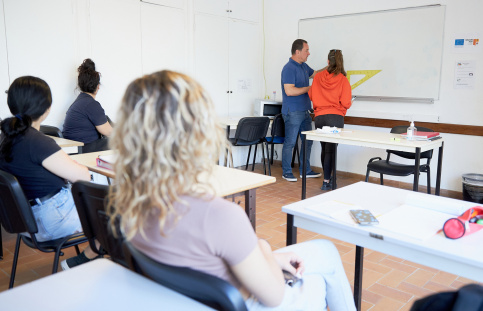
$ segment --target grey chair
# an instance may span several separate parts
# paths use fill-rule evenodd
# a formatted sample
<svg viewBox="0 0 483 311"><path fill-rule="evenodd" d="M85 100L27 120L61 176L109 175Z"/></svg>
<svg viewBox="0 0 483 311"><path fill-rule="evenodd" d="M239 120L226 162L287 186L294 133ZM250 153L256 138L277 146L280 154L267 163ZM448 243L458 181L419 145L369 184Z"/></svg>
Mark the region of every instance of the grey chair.
<svg viewBox="0 0 483 311"><path fill-rule="evenodd" d="M77 245L87 242L87 238L81 233L71 235L54 240L41 242L37 241L35 234L39 231L30 205L20 185L14 176L4 171L0 170L0 220L1 224L6 231L13 234L17 233L17 237L10 279L9 288L13 288L20 246L22 240L27 246L47 253L51 252L55 253L52 271L53 275L58 269L59 257L63 255L62 250L66 248L75 246L77 254L81 254Z"/></svg>
<svg viewBox="0 0 483 311"><path fill-rule="evenodd" d="M248 311L243 298L237 289L226 281L214 276L198 271L183 267L177 267L163 264L152 259L137 249L129 242L125 240L124 245L124 253L130 268L134 271L153 280L162 285L198 301L208 306L217 310L228 311Z"/></svg>
<svg viewBox="0 0 483 311"><path fill-rule="evenodd" d="M365 181L368 182L370 172L372 171L380 174L380 184L383 185L383 175L404 176L408 176L414 174L415 164L401 164L390 160L391 154L402 158L415 160L416 156L415 153L391 150L386 150L387 156L385 160L379 157L375 157L370 159L367 165L367 168ZM420 153L420 159L425 159L427 160L425 164L420 165L419 171L427 174L427 193L430 194L431 190L430 162L433 154L433 149ZM391 133L400 134L405 133L407 129L407 126L396 126L391 129ZM427 132L434 132L433 130L423 127L417 127L417 130Z"/></svg>

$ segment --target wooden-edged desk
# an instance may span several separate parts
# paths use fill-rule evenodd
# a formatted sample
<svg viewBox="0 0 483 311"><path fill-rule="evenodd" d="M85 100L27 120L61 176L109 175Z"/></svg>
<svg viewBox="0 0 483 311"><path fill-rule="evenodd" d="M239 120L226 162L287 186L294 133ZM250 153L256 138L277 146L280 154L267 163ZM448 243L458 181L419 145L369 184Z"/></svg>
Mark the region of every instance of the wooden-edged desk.
<svg viewBox="0 0 483 311"><path fill-rule="evenodd" d="M163 286L126 268L107 259L98 259L69 270L54 274L0 293L0 304L3 311L18 310L60 310L83 311L91 309L100 310L115 310L122 311L159 309L160 310L214 310L190 298Z"/></svg>
<svg viewBox="0 0 483 311"><path fill-rule="evenodd" d="M85 143L58 137L48 135L62 148L64 148L77 147L78 151L78 153L82 153L82 147L85 145L83 144Z"/></svg>
<svg viewBox="0 0 483 311"><path fill-rule="evenodd" d="M222 197L233 195L242 194L245 196L245 210L254 229L256 228L256 188L273 183L275 183L276 179L275 177L259 174L242 170L220 166L215 166L214 174L211 179L217 194ZM104 151L100 152L96 152L74 155L70 155L75 161L88 167L92 171L111 178L115 178L115 173L111 170L98 167L96 163L96 158L100 155L106 155L111 154L115 151Z"/></svg>
<svg viewBox="0 0 483 311"><path fill-rule="evenodd" d="M347 223L324 214L313 211L307 207L334 200L356 205L358 209L376 210L384 214L405 203L406 196L412 192L407 190L363 182L359 182L354 184L300 201L283 207L282 211L292 216L294 220L292 226L301 228L356 245L354 288L354 295L356 303L360 307L362 283L363 251L365 247L383 253L471 279L476 281L483 282L483 249L480 244L483 237L483 230L456 240L447 239L443 234L437 234L425 240L420 240L385 230L377 226L360 226L354 223ZM476 205L475 203L446 198L437 198L445 201L460 202L463 210ZM293 229L287 225L287 232ZM431 195L421 193L422 197Z"/></svg>

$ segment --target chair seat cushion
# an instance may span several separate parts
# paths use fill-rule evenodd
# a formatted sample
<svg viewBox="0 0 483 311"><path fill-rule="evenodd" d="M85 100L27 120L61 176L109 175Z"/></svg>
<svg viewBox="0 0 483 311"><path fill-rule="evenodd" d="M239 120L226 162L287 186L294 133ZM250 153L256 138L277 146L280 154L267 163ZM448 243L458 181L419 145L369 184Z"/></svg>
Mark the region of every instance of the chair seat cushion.
<svg viewBox="0 0 483 311"><path fill-rule="evenodd" d="M368 163L367 168L371 171L373 171L381 174L385 174L397 176L408 176L414 173L415 165L406 165L393 162L384 160L379 160ZM427 165L420 165L420 171L425 172L427 171Z"/></svg>
<svg viewBox="0 0 483 311"><path fill-rule="evenodd" d="M275 137L266 137L266 141L269 143L272 143L272 139L273 139L273 143L276 144L280 144L284 143L284 137L281 137L277 136Z"/></svg>
<svg viewBox="0 0 483 311"><path fill-rule="evenodd" d="M72 246L87 242L89 240L82 234L74 234L69 236L53 240L41 242L37 242L39 246L46 249L52 249L53 252L63 241L64 242L62 248L66 248ZM31 238L22 234L21 236L24 243L31 248L37 248Z"/></svg>
<svg viewBox="0 0 483 311"><path fill-rule="evenodd" d="M238 139L239 140L235 140L235 138L229 138L230 143L235 146L246 146L253 145L261 143L261 141L260 140L252 141L246 141Z"/></svg>

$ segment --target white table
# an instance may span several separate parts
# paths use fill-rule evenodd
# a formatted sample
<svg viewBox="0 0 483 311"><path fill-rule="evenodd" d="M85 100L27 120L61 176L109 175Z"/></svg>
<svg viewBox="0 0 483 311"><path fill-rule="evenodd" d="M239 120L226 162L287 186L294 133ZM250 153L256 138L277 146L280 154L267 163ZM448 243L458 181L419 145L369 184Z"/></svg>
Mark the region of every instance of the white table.
<svg viewBox="0 0 483 311"><path fill-rule="evenodd" d="M120 311L145 310L213 310L205 305L154 282L121 266L106 259L98 259L72 269L54 274L21 286L0 293L0 306L3 311L14 310L48 310L52 311L59 310L83 311L88 310L116 310Z"/></svg>
<svg viewBox="0 0 483 311"><path fill-rule="evenodd" d="M85 143L76 141L63 138L61 138L53 136L48 136L50 137L62 148L68 153L70 153L69 150L65 150L64 148L67 148L76 147L78 153L82 153L82 147L85 145L83 144Z"/></svg>
<svg viewBox="0 0 483 311"><path fill-rule="evenodd" d="M442 161L444 141L443 138L425 141L409 140L402 138L400 134L396 134L383 132L352 130L344 130L340 133L336 134L331 133L327 134L321 133L315 130L302 132L302 150L306 151L306 140L309 140L348 145L400 151L416 153L413 190L418 192L419 179L420 153L438 148L439 150L435 194L439 196L440 190ZM305 199L306 183L306 178L305 173L306 163L305 158L303 162L302 191L302 199ZM335 148L333 170L333 189L336 189L336 180L337 148Z"/></svg>
<svg viewBox="0 0 483 311"><path fill-rule="evenodd" d="M256 228L256 188L276 182L276 178L272 176L268 176L260 174L237 169L220 166L215 166L214 173L211 179L211 182L219 196L224 197L241 193L245 196L245 210L249 218L254 229ZM88 167L92 171L110 178L115 178L115 175L114 171L98 167L96 163L96 158L100 155L108 155L113 153L114 151L110 150L108 151L94 152L75 155L71 155L71 158L79 163Z"/></svg>
<svg viewBox="0 0 483 311"><path fill-rule="evenodd" d="M363 182L359 182L354 184L285 206L281 210L293 217L293 226L287 225L287 231L291 231L294 226L308 230L356 245L356 269L354 285L355 301L360 303L360 294L362 286L362 275L363 247L367 248L451 273L481 282L483 281L483 250L481 243L483 236L483 230L457 240L446 239L441 233L423 241L391 232L375 226L359 226L355 224L350 224L313 211L305 207L327 201L336 200L357 205L362 209L377 210L385 213L403 204L407 195L412 193L412 191ZM461 203L462 208L466 209L476 205L475 203L456 200ZM443 200L453 200L455 199L441 198ZM424 196L430 196L427 194L420 194Z"/></svg>

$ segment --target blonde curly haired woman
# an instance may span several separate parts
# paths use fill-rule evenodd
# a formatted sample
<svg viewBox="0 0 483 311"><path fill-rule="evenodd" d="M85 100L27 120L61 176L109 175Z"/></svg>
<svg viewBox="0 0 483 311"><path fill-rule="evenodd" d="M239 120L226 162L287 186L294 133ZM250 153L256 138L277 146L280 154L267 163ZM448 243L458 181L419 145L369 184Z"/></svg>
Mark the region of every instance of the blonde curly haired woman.
<svg viewBox="0 0 483 311"><path fill-rule="evenodd" d="M121 225L127 238L138 249L155 260L171 265L188 267L222 278L237 287L245 298L248 310L285 310L293 308L307 310L324 310L329 305L332 311L343 310L355 310L350 288L336 249L330 242L319 240L291 246L274 253L266 241L258 240L242 207L216 196L212 185L206 182L206 175L211 174L219 154L227 145L223 129L218 125L214 108L208 95L197 82L185 75L169 71L161 71L135 80L128 86L117 118L118 122L111 139L111 147L119 152L115 166L116 182L110 193L110 201L114 209L111 215L111 220L121 215ZM285 284L282 269L295 274L304 274L304 282L292 287Z"/></svg>

